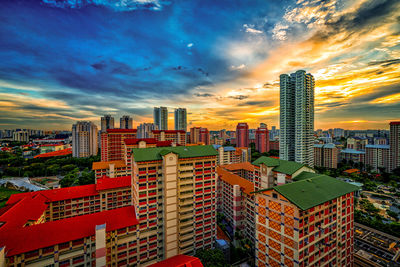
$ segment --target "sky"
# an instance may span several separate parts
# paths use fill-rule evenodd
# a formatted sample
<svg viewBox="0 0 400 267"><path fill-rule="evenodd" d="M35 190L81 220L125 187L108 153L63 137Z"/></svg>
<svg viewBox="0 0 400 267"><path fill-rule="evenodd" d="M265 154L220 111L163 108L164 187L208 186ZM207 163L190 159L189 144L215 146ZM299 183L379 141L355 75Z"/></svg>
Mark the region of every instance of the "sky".
<svg viewBox="0 0 400 267"><path fill-rule="evenodd" d="M26 128L41 129L70 129L72 124L79 120L90 120L98 124L102 114L114 114L118 128L120 115L132 115L135 127L142 122L152 122L153 106L165 106L169 108L169 127L173 129L173 109L179 107L188 108L188 127L200 126L212 129L234 129L238 122L247 122L252 129L262 122L279 127L279 75L303 69L315 76L315 128L376 129L387 129L389 121L400 120L400 1L396 0L259 0L200 0L196 1L148 0L2 0L0 11L0 129Z"/></svg>

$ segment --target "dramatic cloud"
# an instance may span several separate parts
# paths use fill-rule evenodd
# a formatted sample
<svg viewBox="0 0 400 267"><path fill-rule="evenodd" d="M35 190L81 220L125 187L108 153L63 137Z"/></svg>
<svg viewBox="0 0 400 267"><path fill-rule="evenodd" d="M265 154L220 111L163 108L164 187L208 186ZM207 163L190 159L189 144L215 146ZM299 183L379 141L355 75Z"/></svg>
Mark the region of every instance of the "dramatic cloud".
<svg viewBox="0 0 400 267"><path fill-rule="evenodd" d="M0 12L0 124L2 128L38 127L68 129L74 121L83 119L98 122L101 115L109 113L117 117L126 114L133 115L135 124L152 121L153 106L182 107L188 108L190 125L215 129L222 128L230 129L243 120L255 128L261 121L279 127L279 74L304 69L316 77L316 128L340 127L369 128L374 127L387 128L389 120L400 119L400 27L400 2L396 0L316 0L308 1L288 0L214 1L110 0L44 0L40 1L4 0ZM170 127L173 127L173 114L170 114Z"/></svg>

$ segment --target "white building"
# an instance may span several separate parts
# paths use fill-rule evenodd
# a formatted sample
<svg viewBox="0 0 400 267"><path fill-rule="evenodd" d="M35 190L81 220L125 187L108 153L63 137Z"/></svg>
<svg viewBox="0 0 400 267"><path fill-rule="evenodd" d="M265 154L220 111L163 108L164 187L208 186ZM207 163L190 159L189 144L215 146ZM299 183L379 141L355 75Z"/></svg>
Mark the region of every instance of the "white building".
<svg viewBox="0 0 400 267"><path fill-rule="evenodd" d="M29 132L27 131L17 131L13 133L13 139L14 141L25 142L29 142Z"/></svg>
<svg viewBox="0 0 400 267"><path fill-rule="evenodd" d="M101 117L101 132L104 132L108 129L114 129L114 117L113 117L110 115L103 115L105 116Z"/></svg>
<svg viewBox="0 0 400 267"><path fill-rule="evenodd" d="M72 125L72 145L73 157L88 157L92 155L97 155L98 151L98 130L97 126L93 123L89 121L78 121L77 123Z"/></svg>
<svg viewBox="0 0 400 267"><path fill-rule="evenodd" d="M133 127L133 120L130 116L126 115L124 115L124 116L120 118L120 129L132 129Z"/></svg>
<svg viewBox="0 0 400 267"><path fill-rule="evenodd" d="M154 123L158 128L160 130L168 130L168 111L167 107L154 107L154 114L153 112Z"/></svg>
<svg viewBox="0 0 400 267"><path fill-rule="evenodd" d="M158 130L158 126L153 123L141 123L137 128L137 138L153 138L152 131L154 130Z"/></svg>
<svg viewBox="0 0 400 267"><path fill-rule="evenodd" d="M174 114L175 130L184 130L186 133L187 129L187 112L186 108L176 108Z"/></svg>
<svg viewBox="0 0 400 267"><path fill-rule="evenodd" d="M314 120L314 91L315 83L314 78L311 74L307 74L303 69L289 75L285 74L280 74L280 159L298 162L312 167L314 165L313 148Z"/></svg>

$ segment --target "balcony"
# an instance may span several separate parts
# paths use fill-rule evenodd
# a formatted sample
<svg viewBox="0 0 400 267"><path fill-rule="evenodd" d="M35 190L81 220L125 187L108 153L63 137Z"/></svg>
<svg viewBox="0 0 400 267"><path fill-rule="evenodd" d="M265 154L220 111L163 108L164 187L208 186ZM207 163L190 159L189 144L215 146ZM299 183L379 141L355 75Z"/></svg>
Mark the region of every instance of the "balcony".
<svg viewBox="0 0 400 267"><path fill-rule="evenodd" d="M179 214L179 219L182 220L186 219L193 218L193 213L191 212L187 212Z"/></svg>
<svg viewBox="0 0 400 267"><path fill-rule="evenodd" d="M193 165L189 165L191 166L182 166L178 169L181 171L189 171L193 170Z"/></svg>

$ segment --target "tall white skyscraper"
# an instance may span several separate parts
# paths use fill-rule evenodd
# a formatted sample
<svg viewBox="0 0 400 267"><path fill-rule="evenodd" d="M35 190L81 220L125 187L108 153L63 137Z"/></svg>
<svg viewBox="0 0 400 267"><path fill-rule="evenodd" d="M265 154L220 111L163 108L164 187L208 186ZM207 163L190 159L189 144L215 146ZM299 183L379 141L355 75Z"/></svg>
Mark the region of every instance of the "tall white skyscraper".
<svg viewBox="0 0 400 267"><path fill-rule="evenodd" d="M280 74L280 158L284 160L296 161L314 167L313 146L314 122L314 93L315 81L313 76L303 70L299 70L289 75L285 74Z"/></svg>
<svg viewBox="0 0 400 267"><path fill-rule="evenodd" d="M108 129L114 129L114 117L113 117L110 115L103 115L105 116L101 117L101 132L104 132Z"/></svg>
<svg viewBox="0 0 400 267"><path fill-rule="evenodd" d="M168 130L168 111L167 107L154 107L154 111L153 115L154 119L154 124L159 127L157 128L160 130Z"/></svg>
<svg viewBox="0 0 400 267"><path fill-rule="evenodd" d="M137 138L153 138L152 131L154 130L158 130L158 126L153 123L141 123L137 128Z"/></svg>
<svg viewBox="0 0 400 267"><path fill-rule="evenodd" d="M127 115L124 115L124 116L120 118L120 129L132 129L133 126L132 125L133 121L131 117Z"/></svg>
<svg viewBox="0 0 400 267"><path fill-rule="evenodd" d="M72 147L73 157L88 157L92 155L97 155L98 149L98 130L97 126L93 123L89 121L78 121L77 123L72 125Z"/></svg>
<svg viewBox="0 0 400 267"><path fill-rule="evenodd" d="M187 113L186 108L176 108L174 114L175 130L184 130L186 133L187 129Z"/></svg>

